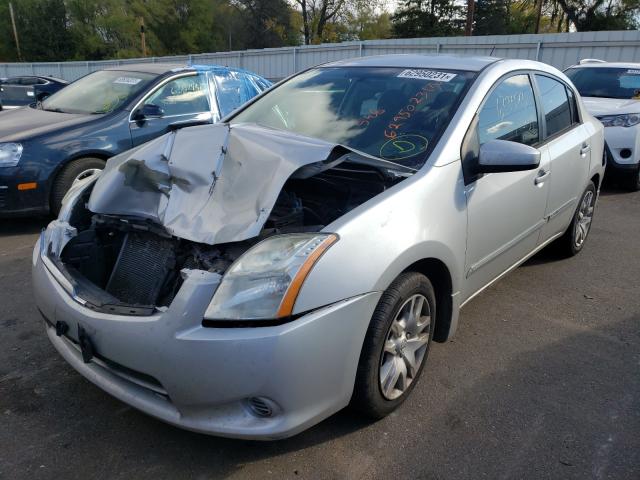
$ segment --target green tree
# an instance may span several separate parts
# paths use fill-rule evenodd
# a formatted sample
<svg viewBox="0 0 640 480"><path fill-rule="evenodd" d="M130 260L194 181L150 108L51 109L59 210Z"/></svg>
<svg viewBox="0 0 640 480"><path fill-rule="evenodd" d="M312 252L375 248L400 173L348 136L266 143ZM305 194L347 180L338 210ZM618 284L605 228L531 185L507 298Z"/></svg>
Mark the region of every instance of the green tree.
<svg viewBox="0 0 640 480"><path fill-rule="evenodd" d="M394 36L398 38L409 38L435 36L448 36L460 34L464 28L464 9L453 0L405 0L401 8L392 16Z"/></svg>
<svg viewBox="0 0 640 480"><path fill-rule="evenodd" d="M74 48L71 34L69 30L66 7L63 0L20 0L19 2L13 1L13 5L22 54L23 58L32 61L54 61L61 58L68 58L73 55ZM0 5L0 18L4 19L0 28L0 53L5 59L13 61L17 60L17 51L12 31L8 6L8 1L3 1Z"/></svg>

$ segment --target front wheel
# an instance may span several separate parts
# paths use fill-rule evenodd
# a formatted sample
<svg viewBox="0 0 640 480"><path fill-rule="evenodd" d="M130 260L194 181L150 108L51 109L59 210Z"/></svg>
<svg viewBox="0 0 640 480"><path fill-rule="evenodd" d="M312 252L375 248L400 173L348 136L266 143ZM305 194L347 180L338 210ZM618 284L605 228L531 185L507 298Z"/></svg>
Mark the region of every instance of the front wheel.
<svg viewBox="0 0 640 480"><path fill-rule="evenodd" d="M578 254L583 248L591 228L594 213L596 198L596 187L591 181L580 199L572 221L566 232L559 240L559 246L562 252L567 256L573 256Z"/></svg>
<svg viewBox="0 0 640 480"><path fill-rule="evenodd" d="M397 408L408 396L415 386L424 367L433 335L436 310L436 304L433 286L427 277L417 272L407 272L400 275L383 294L375 310L365 338L359 362L354 392L351 404L359 412L371 418L378 419L387 415Z"/></svg>
<svg viewBox="0 0 640 480"><path fill-rule="evenodd" d="M104 169L105 161L98 158L82 158L69 162L63 169L56 178L52 188L50 207L51 213L57 216L60 210L63 198L76 180L81 180L95 174Z"/></svg>

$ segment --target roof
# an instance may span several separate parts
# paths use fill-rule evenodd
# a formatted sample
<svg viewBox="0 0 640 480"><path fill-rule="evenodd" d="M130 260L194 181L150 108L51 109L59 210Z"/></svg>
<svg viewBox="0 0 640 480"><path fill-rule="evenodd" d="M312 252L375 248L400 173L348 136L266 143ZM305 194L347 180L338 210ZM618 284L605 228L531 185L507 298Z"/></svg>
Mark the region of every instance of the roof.
<svg viewBox="0 0 640 480"><path fill-rule="evenodd" d="M461 70L470 71L479 71L487 66L502 59L495 57L448 55L395 54L391 55L370 56L343 60L327 63L322 65L323 67L332 66L349 67L353 66L362 67L385 67L428 68Z"/></svg>
<svg viewBox="0 0 640 480"><path fill-rule="evenodd" d="M106 68L103 70L120 71L133 71L142 73L163 74L172 71L172 70L189 68L189 66L185 64L154 63L130 63L132 64L123 63L123 64L116 66Z"/></svg>
<svg viewBox="0 0 640 480"><path fill-rule="evenodd" d="M124 63L120 65L106 68L103 70L120 71L128 71L144 73L149 73L161 75L169 72L185 70L204 71L220 70L246 73L252 75L259 76L255 73L239 68L220 65L192 65L181 63L170 64L170 63Z"/></svg>
<svg viewBox="0 0 640 480"><path fill-rule="evenodd" d="M568 68L625 68L640 69L640 63L626 62L590 62L588 63L574 65Z"/></svg>

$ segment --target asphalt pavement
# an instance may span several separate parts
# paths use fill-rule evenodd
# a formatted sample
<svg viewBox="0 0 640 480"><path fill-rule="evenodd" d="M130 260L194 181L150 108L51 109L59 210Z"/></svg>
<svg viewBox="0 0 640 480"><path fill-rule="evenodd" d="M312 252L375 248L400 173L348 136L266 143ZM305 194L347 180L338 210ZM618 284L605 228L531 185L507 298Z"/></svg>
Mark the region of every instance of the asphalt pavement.
<svg viewBox="0 0 640 480"><path fill-rule="evenodd" d="M580 256L565 260L545 250L464 307L457 336L446 344L434 344L422 378L409 399L396 413L376 423L365 422L346 410L293 438L276 442L256 442L222 439L183 431L157 421L117 401L88 382L63 361L48 342L31 293L30 264L33 245L46 220L0 220L0 479L158 479L259 478L546 479L640 479L640 193L632 194L609 188L602 194L589 240Z"/></svg>

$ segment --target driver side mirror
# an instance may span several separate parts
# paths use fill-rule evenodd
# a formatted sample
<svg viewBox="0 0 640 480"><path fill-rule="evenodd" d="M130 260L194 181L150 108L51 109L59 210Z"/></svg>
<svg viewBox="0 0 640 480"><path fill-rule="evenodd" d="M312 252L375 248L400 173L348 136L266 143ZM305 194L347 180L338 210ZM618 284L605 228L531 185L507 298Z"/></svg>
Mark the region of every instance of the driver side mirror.
<svg viewBox="0 0 640 480"><path fill-rule="evenodd" d="M160 107L156 105L152 104L144 104L141 108L137 110L133 117L134 120L138 121L142 121L155 118L160 118L164 116L164 110Z"/></svg>
<svg viewBox="0 0 640 480"><path fill-rule="evenodd" d="M491 140L480 146L479 156L476 168L476 173L490 173L509 172L533 170L539 167L541 156L540 151L530 146L520 143L502 140Z"/></svg>

